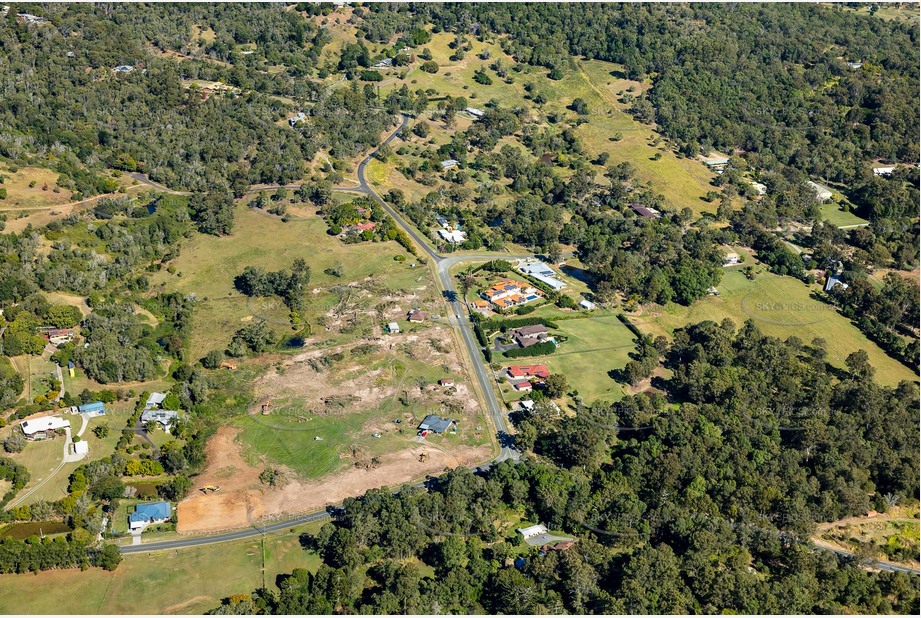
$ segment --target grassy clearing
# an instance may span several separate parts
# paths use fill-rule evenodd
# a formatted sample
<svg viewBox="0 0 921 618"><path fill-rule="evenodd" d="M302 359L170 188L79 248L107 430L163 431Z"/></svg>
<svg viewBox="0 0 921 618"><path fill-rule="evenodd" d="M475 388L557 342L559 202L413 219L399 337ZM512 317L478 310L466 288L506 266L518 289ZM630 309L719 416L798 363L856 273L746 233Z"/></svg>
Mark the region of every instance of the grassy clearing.
<svg viewBox="0 0 921 618"><path fill-rule="evenodd" d="M11 172L9 166L0 166L0 173L4 178L4 182L0 187L7 190L7 198L0 201L0 211L13 210L24 210L46 208L71 202L71 192L64 189L54 190L57 186L58 174L46 168L30 167L19 167L16 172ZM34 181L34 186L28 186Z"/></svg>
<svg viewBox="0 0 921 618"><path fill-rule="evenodd" d="M323 288L371 277L377 277L382 284L392 289L415 287L420 276L427 276L427 271L409 268L413 259L395 242L347 245L326 233L327 225L316 215L285 223L280 220L241 206L237 213L236 232L227 237L196 236L183 247L179 258L173 262L177 274L160 271L153 282L162 289L175 289L196 296L200 301L193 320L192 349L197 358L212 349L225 347L236 330L255 317L266 319L279 335L292 334L296 330L290 325L288 311L277 298L248 299L233 289L233 278L249 265L272 271L289 267L295 258L303 257L312 268L311 288ZM305 315L312 316L318 310L323 310L321 298L310 294ZM343 275L339 278L325 274L324 269L339 267ZM406 262L398 263L393 259L397 254L408 258Z"/></svg>
<svg viewBox="0 0 921 618"><path fill-rule="evenodd" d="M727 268L719 286L720 296L709 296L696 302L692 307L670 306L663 308L648 307L642 316L633 319L642 331L668 335L677 328L706 320L720 321L729 317L739 326L751 318L764 333L784 339L794 335L809 344L814 338L822 338L827 342L828 362L837 367L843 367L846 356L859 349L867 350L872 366L876 369L876 380L883 384L893 385L902 380L917 381L918 377L908 368L890 357L830 305L810 297L819 290L818 286L808 286L795 279L762 272L753 280L746 279L741 268Z"/></svg>
<svg viewBox="0 0 921 618"><path fill-rule="evenodd" d="M623 390L607 373L613 369L622 369L630 359L629 353L635 350L634 336L615 315L593 316L589 317L558 321L559 333L567 337L567 341L561 344L556 353L541 359L553 373L561 373L566 376L571 387L589 403L599 400L608 401L619 400L623 395Z"/></svg>
<svg viewBox="0 0 921 618"><path fill-rule="evenodd" d="M834 225L840 227L860 225L866 225L868 221L859 217L856 214L842 210L838 204L834 203L826 203L820 207L822 219L830 221Z"/></svg>
<svg viewBox="0 0 921 618"><path fill-rule="evenodd" d="M263 585L262 570L263 548L260 540L246 540L167 553L156 553L127 556L116 571L109 573L96 568L85 572L75 569L29 574L0 576L0 610L4 613L59 614L64 607L69 614L200 614L219 605L222 599L232 594L248 592ZM320 563L318 556L304 551L299 544L297 535L306 530L317 532L316 524L269 536L265 543L266 587L275 590L276 576L301 567L315 572Z"/></svg>

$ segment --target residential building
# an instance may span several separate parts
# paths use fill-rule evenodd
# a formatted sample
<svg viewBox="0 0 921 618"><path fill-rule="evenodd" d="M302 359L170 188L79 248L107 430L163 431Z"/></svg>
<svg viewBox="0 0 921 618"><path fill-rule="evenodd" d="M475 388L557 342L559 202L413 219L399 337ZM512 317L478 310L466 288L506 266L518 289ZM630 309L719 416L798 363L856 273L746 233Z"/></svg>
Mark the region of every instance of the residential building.
<svg viewBox="0 0 921 618"><path fill-rule="evenodd" d="M392 334L396 334L400 333L399 326L396 322L391 322L389 323L388 323L386 328L387 332L391 333Z"/></svg>
<svg viewBox="0 0 921 618"><path fill-rule="evenodd" d="M844 289L847 289L849 286L839 276L835 275L830 275L827 279L826 283L824 287L824 291L828 292L832 291L835 287L840 286Z"/></svg>
<svg viewBox="0 0 921 618"><path fill-rule="evenodd" d="M879 176L890 176L897 168L893 166L888 166L886 167L879 167L873 168L874 175Z"/></svg>
<svg viewBox="0 0 921 618"><path fill-rule="evenodd" d="M408 314L408 321L412 323L421 323L425 321L428 317L428 313L417 308L411 310Z"/></svg>
<svg viewBox="0 0 921 618"><path fill-rule="evenodd" d="M596 304L586 299L580 300L579 306L584 309L590 311L596 309Z"/></svg>
<svg viewBox="0 0 921 618"><path fill-rule="evenodd" d="M548 533L548 529L543 524L538 524L531 526L517 529L517 532L522 535L525 540L527 540Z"/></svg>
<svg viewBox="0 0 921 618"><path fill-rule="evenodd" d="M636 212L640 216L646 218L661 218L661 213L653 208L646 207L636 203L631 203L630 208Z"/></svg>
<svg viewBox="0 0 921 618"><path fill-rule="evenodd" d="M147 422L154 421L161 425L162 429L165 431L169 431L172 425L179 417L179 412L170 410L148 409L142 412L140 419L142 423L146 424Z"/></svg>
<svg viewBox="0 0 921 618"><path fill-rule="evenodd" d="M163 523L169 520L171 516L171 508L168 502L158 502L144 503L137 505L134 512L129 515L129 528L132 530L142 529L149 525Z"/></svg>
<svg viewBox="0 0 921 618"><path fill-rule="evenodd" d="M514 365L507 368L508 377L513 379L528 378L540 378L545 379L549 377L550 373L548 369L545 365L539 364L541 365Z"/></svg>
<svg viewBox="0 0 921 618"><path fill-rule="evenodd" d="M355 229L360 233L365 231L374 229L376 225L376 222L366 222L355 225Z"/></svg>
<svg viewBox="0 0 921 618"><path fill-rule="evenodd" d="M540 324L517 328L509 330L509 334L520 347L524 348L546 341L548 337L547 328Z"/></svg>
<svg viewBox="0 0 921 618"><path fill-rule="evenodd" d="M847 66L852 69L859 69L862 67L863 63L861 62L847 62Z"/></svg>
<svg viewBox="0 0 921 618"><path fill-rule="evenodd" d="M755 189L759 196L764 196L767 192L767 188L764 184L756 182L750 182L750 185Z"/></svg>
<svg viewBox="0 0 921 618"><path fill-rule="evenodd" d="M145 404L145 409L149 409L153 408L160 407L167 396L165 393L153 392L149 396Z"/></svg>
<svg viewBox="0 0 921 618"><path fill-rule="evenodd" d="M455 385L455 381L453 379L449 378L443 378L445 379L440 379L438 383L441 386L448 387L452 387Z"/></svg>
<svg viewBox="0 0 921 618"><path fill-rule="evenodd" d="M808 185L815 191L817 198L820 202L825 202L832 198L832 192L827 188L812 181L807 181L806 185Z"/></svg>
<svg viewBox="0 0 921 618"><path fill-rule="evenodd" d="M292 127L299 123L306 121L307 115L303 112L298 112L297 114L288 120L289 125Z"/></svg>
<svg viewBox="0 0 921 618"><path fill-rule="evenodd" d="M506 309L526 304L540 297L542 293L534 288L520 282L506 278L495 283L489 288L483 291L481 296L499 309Z"/></svg>
<svg viewBox="0 0 921 618"><path fill-rule="evenodd" d="M57 416L48 416L25 421L19 426L28 440L40 440L57 435L57 432L70 427L70 421Z"/></svg>
<svg viewBox="0 0 921 618"><path fill-rule="evenodd" d="M129 73L134 70L134 66L130 65L120 65L113 68L114 72L119 73Z"/></svg>
<svg viewBox="0 0 921 618"><path fill-rule="evenodd" d="M80 456L81 458L87 456L89 452L89 443L84 440L79 440L81 441L71 443L70 448L72 454Z"/></svg>
<svg viewBox="0 0 921 618"><path fill-rule="evenodd" d="M459 230L438 229L439 236L446 241L458 244L462 243L466 241L466 233Z"/></svg>
<svg viewBox="0 0 921 618"><path fill-rule="evenodd" d="M25 13L17 13L17 17L20 21L31 24L39 24L45 22L45 18L31 14Z"/></svg>
<svg viewBox="0 0 921 618"><path fill-rule="evenodd" d="M477 119L481 118L485 115L484 111L477 108L467 107L464 111L470 115Z"/></svg>
<svg viewBox="0 0 921 618"><path fill-rule="evenodd" d="M533 385L528 381L521 381L523 382L518 382L512 385L515 391L522 392L531 392L533 389Z"/></svg>
<svg viewBox="0 0 921 618"><path fill-rule="evenodd" d="M533 261L521 261L518 265L518 270L534 278L557 291L565 287L565 283L556 278L557 274L550 266L538 260Z"/></svg>
<svg viewBox="0 0 921 618"><path fill-rule="evenodd" d="M371 66L374 69L385 69L393 67L393 58L384 58L378 62Z"/></svg>
<svg viewBox="0 0 921 618"><path fill-rule="evenodd" d="M443 170L446 170L454 167L458 165L459 161L451 159L441 161L441 166Z"/></svg>
<svg viewBox="0 0 921 618"><path fill-rule="evenodd" d="M450 429L455 429L457 424L457 420L450 418L444 418L437 415L427 415L423 420L418 427L420 433L424 435L428 433L433 433L439 435L443 434Z"/></svg>

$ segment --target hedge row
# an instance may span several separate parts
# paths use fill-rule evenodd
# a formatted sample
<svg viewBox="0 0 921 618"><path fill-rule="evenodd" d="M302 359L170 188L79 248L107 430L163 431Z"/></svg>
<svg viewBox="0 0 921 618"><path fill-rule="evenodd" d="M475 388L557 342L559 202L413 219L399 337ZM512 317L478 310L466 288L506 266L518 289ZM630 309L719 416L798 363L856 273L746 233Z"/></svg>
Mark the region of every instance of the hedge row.
<svg viewBox="0 0 921 618"><path fill-rule="evenodd" d="M509 358L513 358L531 356L535 356L551 354L556 351L556 344L550 340L523 348L517 348L506 351L504 355Z"/></svg>
<svg viewBox="0 0 921 618"><path fill-rule="evenodd" d="M557 328L557 324L553 321L542 317L521 317L519 318L512 318L501 320L490 319L481 322L481 326L486 330L492 331L499 330L504 332L510 328L515 328L525 326L541 324L549 328Z"/></svg>
<svg viewBox="0 0 921 618"><path fill-rule="evenodd" d="M642 340L645 335L622 313L618 313L617 317L634 335Z"/></svg>

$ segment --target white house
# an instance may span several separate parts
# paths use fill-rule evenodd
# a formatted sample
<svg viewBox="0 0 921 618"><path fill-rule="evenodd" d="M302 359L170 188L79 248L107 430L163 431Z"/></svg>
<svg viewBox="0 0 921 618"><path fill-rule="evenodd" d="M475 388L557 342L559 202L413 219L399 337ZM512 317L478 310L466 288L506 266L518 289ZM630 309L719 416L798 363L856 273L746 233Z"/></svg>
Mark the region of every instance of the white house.
<svg viewBox="0 0 921 618"><path fill-rule="evenodd" d="M443 170L446 170L454 167L458 165L458 161L453 159L450 159L441 161L441 166Z"/></svg>
<svg viewBox="0 0 921 618"><path fill-rule="evenodd" d="M120 65L113 68L114 72L121 73L129 73L134 70L134 66L130 65Z"/></svg>
<svg viewBox="0 0 921 618"><path fill-rule="evenodd" d="M145 409L149 409L159 407L167 397L166 393L152 392L148 398L145 405Z"/></svg>
<svg viewBox="0 0 921 618"><path fill-rule="evenodd" d="M873 168L874 175L879 176L889 176L895 171L896 167L892 166L888 166L886 167L881 167Z"/></svg>
<svg viewBox="0 0 921 618"><path fill-rule="evenodd" d="M521 534L525 540L538 536L542 534L547 534L548 530L545 525L540 524L529 526L529 527L517 529L517 532Z"/></svg>
<svg viewBox="0 0 921 618"><path fill-rule="evenodd" d="M806 185L808 185L814 190L819 201L824 202L832 198L832 192L827 188L812 181L807 181Z"/></svg>
<svg viewBox="0 0 921 618"><path fill-rule="evenodd" d="M476 118L481 118L485 115L484 111L477 108L467 107L464 111L470 115Z"/></svg>
<svg viewBox="0 0 921 618"><path fill-rule="evenodd" d="M399 325L395 322L390 322L387 326L387 331L392 334L397 334L400 332Z"/></svg>
<svg viewBox="0 0 921 618"><path fill-rule="evenodd" d="M459 230L452 230L442 229L438 231L438 235L446 241L458 244L462 243L466 241L466 234Z"/></svg>
<svg viewBox="0 0 921 618"><path fill-rule="evenodd" d="M303 122L307 119L307 115L303 112L298 112L297 114L288 120L289 125L292 127L296 126L299 123Z"/></svg>
<svg viewBox="0 0 921 618"><path fill-rule="evenodd" d="M82 441L75 442L71 444L71 450L74 455L78 455L84 457L88 455L89 451L89 443L84 440L80 440Z"/></svg>
<svg viewBox="0 0 921 618"><path fill-rule="evenodd" d="M557 291L565 287L565 283L556 278L556 273L546 264L540 261L523 261L518 263L518 270L536 279L549 286L554 290Z"/></svg>
<svg viewBox="0 0 921 618"><path fill-rule="evenodd" d="M831 275L833 276L829 276L824 287L824 291L829 292L839 285L842 289L846 289L850 286L839 277L835 275Z"/></svg>
<svg viewBox="0 0 921 618"><path fill-rule="evenodd" d="M756 182L750 182L751 186L755 189L759 196L764 196L767 192L767 188L764 184Z"/></svg>
<svg viewBox="0 0 921 618"><path fill-rule="evenodd" d="M47 437L58 430L70 427L70 421L58 416L47 416L36 419L25 421L20 426L23 433L28 439L38 440Z"/></svg>
<svg viewBox="0 0 921 618"><path fill-rule="evenodd" d="M582 308L590 311L595 309L596 307L595 303L592 302L586 299L584 299L580 301L579 306Z"/></svg>

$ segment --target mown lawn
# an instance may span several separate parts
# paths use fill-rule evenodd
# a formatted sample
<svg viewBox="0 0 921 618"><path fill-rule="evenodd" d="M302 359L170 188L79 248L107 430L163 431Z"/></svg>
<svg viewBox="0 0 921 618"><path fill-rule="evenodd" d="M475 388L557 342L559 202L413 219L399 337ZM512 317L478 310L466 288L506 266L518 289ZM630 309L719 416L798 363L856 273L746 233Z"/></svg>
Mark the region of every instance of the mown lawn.
<svg viewBox="0 0 921 618"><path fill-rule="evenodd" d="M219 605L222 599L232 594L247 593L263 585L262 566L262 543L256 539L175 551L126 556L115 572L93 569L83 572L77 569L29 574L0 576L0 612L8 614L174 614L200 614ZM275 591L276 576L301 567L315 572L320 563L318 556L302 550L297 535L306 530L316 533L319 525L313 525L268 536L265 545L266 572L265 585Z"/></svg>
<svg viewBox="0 0 921 618"><path fill-rule="evenodd" d="M830 221L834 225L840 227L861 225L865 225L869 222L853 213L842 210L838 204L831 202L824 204L820 207L822 219Z"/></svg>
<svg viewBox="0 0 921 618"><path fill-rule="evenodd" d="M673 305L663 308L647 307L644 315L633 319L641 330L668 335L677 328L706 320L720 321L730 317L739 327L748 319L752 319L763 333L785 339L794 335L808 345L815 337L826 340L829 362L836 367L843 367L846 356L859 349L867 350L872 366L876 369L875 379L883 384L893 385L902 380L917 381L918 377L907 367L889 356L832 306L809 296L820 286L808 286L796 279L761 271L754 280L747 279L739 268L726 268L719 288L720 296L708 296L687 307Z"/></svg>
<svg viewBox="0 0 921 618"><path fill-rule="evenodd" d="M561 373L566 376L571 389L575 389L588 404L598 400L615 401L624 396L621 387L607 372L616 369L622 369L630 359L629 353L635 350L634 336L615 315L591 316L583 318L559 321L557 332L567 337L554 354L540 358L539 362L545 363L552 373Z"/></svg>

